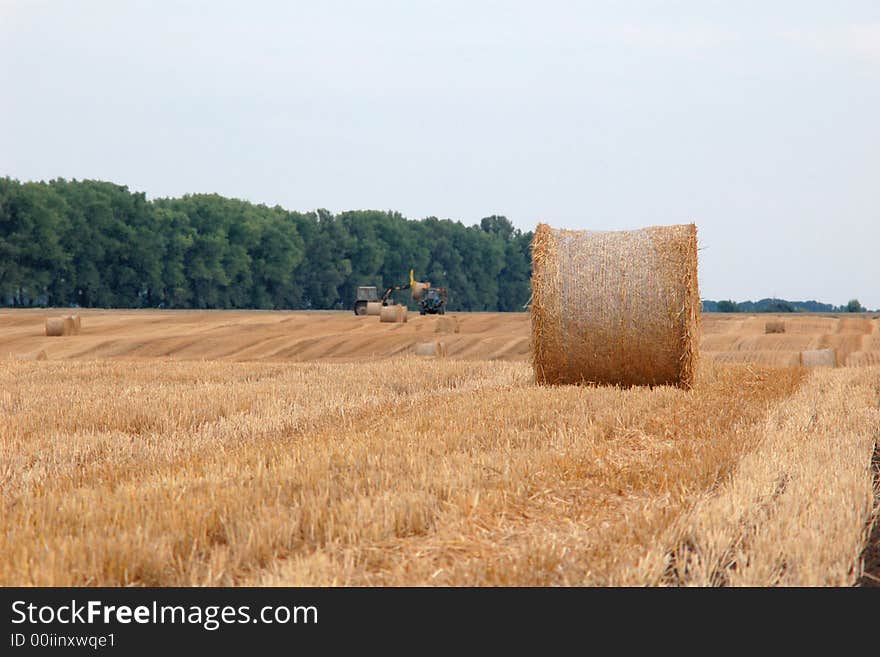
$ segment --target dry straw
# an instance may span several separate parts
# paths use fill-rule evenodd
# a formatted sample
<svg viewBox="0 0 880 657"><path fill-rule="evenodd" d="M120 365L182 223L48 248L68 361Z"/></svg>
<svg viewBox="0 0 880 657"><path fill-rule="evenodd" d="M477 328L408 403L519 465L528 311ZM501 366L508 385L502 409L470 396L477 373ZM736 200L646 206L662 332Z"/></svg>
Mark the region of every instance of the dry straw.
<svg viewBox="0 0 880 657"><path fill-rule="evenodd" d="M68 335L69 325L65 318L47 318L45 326L45 332L46 336L61 336Z"/></svg>
<svg viewBox="0 0 880 657"><path fill-rule="evenodd" d="M380 311L380 322L387 323L403 323L407 322L407 307L400 305L390 305L388 306L383 306Z"/></svg>
<svg viewBox="0 0 880 657"><path fill-rule="evenodd" d="M765 334L776 334L785 333L785 321L767 321L765 324Z"/></svg>
<svg viewBox="0 0 880 657"><path fill-rule="evenodd" d="M447 357L447 347L444 342L436 341L432 342L422 343L418 343L414 345L414 353L420 356Z"/></svg>
<svg viewBox="0 0 880 657"><path fill-rule="evenodd" d="M698 290L696 225L692 224L608 232L557 230L539 223L532 245L531 353L536 382L544 384L595 383L627 386L668 384L688 388L693 384L699 348L700 299Z"/></svg>
<svg viewBox="0 0 880 657"><path fill-rule="evenodd" d="M805 367L835 367L837 363L836 353L834 349L820 349L818 350L810 350L801 352L801 364Z"/></svg>
<svg viewBox="0 0 880 657"><path fill-rule="evenodd" d="M371 316L379 316L381 313L382 306L381 302L368 302L366 305L366 315Z"/></svg>

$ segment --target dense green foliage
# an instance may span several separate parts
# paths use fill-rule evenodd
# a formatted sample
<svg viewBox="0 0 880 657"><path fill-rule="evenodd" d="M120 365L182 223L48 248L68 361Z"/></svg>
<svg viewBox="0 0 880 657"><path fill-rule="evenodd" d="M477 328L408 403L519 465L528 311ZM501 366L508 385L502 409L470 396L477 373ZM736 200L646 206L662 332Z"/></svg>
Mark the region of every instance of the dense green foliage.
<svg viewBox="0 0 880 657"><path fill-rule="evenodd" d="M412 267L418 279L449 288L450 310L519 311L529 298L531 232L523 233L502 216L486 217L477 227L431 217L420 221L408 220L397 212L357 211L332 214L324 210L302 213L211 195L191 195L175 199L146 200L145 195L108 182L56 180L34 184L0 177L0 304L20 306L43 305L60 306L204 308L350 308L358 285L374 285L380 288L406 283Z"/></svg>

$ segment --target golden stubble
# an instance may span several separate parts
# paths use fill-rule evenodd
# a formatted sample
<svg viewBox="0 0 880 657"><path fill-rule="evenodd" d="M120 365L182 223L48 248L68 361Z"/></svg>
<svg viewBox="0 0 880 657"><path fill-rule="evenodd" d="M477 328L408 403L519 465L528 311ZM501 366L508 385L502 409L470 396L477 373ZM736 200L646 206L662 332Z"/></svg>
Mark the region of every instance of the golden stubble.
<svg viewBox="0 0 880 657"><path fill-rule="evenodd" d="M371 365L145 361L1 362L0 373L0 585L237 585L242 584L387 585L531 585L610 584L650 579L650 555L674 550L672 532L705 497L729 485L742 459L763 445L767 420L800 388L804 370L704 365L693 389L536 386L526 363L431 360L403 357Z"/></svg>

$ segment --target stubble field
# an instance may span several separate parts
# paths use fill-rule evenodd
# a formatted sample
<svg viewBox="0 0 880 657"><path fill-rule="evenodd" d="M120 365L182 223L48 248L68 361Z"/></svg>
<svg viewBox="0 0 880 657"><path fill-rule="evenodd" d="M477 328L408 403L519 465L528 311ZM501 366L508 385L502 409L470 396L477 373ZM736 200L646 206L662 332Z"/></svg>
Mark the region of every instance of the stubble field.
<svg viewBox="0 0 880 657"><path fill-rule="evenodd" d="M47 311L0 311L0 412L0 585L338 585L566 585L595 584L706 585L871 584L878 573L870 535L876 501L873 465L880 428L880 346L876 319L815 316L786 319L786 333L765 335L761 317L704 316L703 362L695 390L534 386L528 363L528 315L456 314L456 318L412 317L407 324L384 324L347 313L85 311L82 334L49 339L41 334ZM832 348L839 368L784 367L805 350ZM448 359L420 358L411 354L414 343L437 340L448 345Z"/></svg>

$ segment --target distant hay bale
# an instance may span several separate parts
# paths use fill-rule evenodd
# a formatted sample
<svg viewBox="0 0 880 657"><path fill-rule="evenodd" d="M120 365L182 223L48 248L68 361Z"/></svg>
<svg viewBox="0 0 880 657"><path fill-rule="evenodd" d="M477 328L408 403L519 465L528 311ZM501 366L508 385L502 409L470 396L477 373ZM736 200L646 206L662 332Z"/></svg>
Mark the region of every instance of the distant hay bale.
<svg viewBox="0 0 880 657"><path fill-rule="evenodd" d="M439 316L435 328L435 332L442 333L459 333L460 331L459 322L457 317L451 317Z"/></svg>
<svg viewBox="0 0 880 657"><path fill-rule="evenodd" d="M67 322L70 329L70 335L78 335L80 332L81 321L79 315L70 315L65 317L65 322Z"/></svg>
<svg viewBox="0 0 880 657"><path fill-rule="evenodd" d="M692 224L606 232L558 230L539 223L532 246L531 354L536 380L539 384L601 383L626 386L668 384L688 388L693 384L699 349L700 296L698 291L696 226Z"/></svg>
<svg viewBox="0 0 880 657"><path fill-rule="evenodd" d="M382 306L381 302L375 301L377 302L367 302L366 307L366 316L379 316L381 313Z"/></svg>
<svg viewBox="0 0 880 657"><path fill-rule="evenodd" d="M786 328L784 321L767 321L765 324L765 334L776 334L785 333Z"/></svg>
<svg viewBox="0 0 880 657"><path fill-rule="evenodd" d="M380 322L385 323L393 323L397 322L398 313L396 305L389 305L387 306L382 306L380 310Z"/></svg>
<svg viewBox="0 0 880 657"><path fill-rule="evenodd" d="M425 290L431 287L431 282L417 282L412 285L412 297L414 300L418 300L422 298L424 294Z"/></svg>
<svg viewBox="0 0 880 657"><path fill-rule="evenodd" d="M72 316L65 316L63 319L65 326L64 331L64 335L75 335L77 331L76 330L76 324Z"/></svg>
<svg viewBox="0 0 880 657"><path fill-rule="evenodd" d="M81 330L81 316L77 314L78 315L73 315L73 317L75 324L76 333L79 334Z"/></svg>
<svg viewBox="0 0 880 657"><path fill-rule="evenodd" d="M45 326L45 334L52 337L68 335L70 325L66 320L66 318L47 318Z"/></svg>
<svg viewBox="0 0 880 657"><path fill-rule="evenodd" d="M380 322L387 323L407 323L407 307L400 305L390 305L388 306L383 306L380 311Z"/></svg>
<svg viewBox="0 0 880 657"><path fill-rule="evenodd" d="M728 351L708 351L704 350L701 356L720 363L731 363L756 364L777 367L797 367L801 365L801 355L799 351L768 350Z"/></svg>
<svg viewBox="0 0 880 657"><path fill-rule="evenodd" d="M819 349L817 350L810 350L801 352L801 365L804 367L836 367L837 363L836 353L834 349Z"/></svg>
<svg viewBox="0 0 880 657"><path fill-rule="evenodd" d="M434 342L418 343L414 345L414 353L420 356L447 357L447 348L445 342L433 341Z"/></svg>

